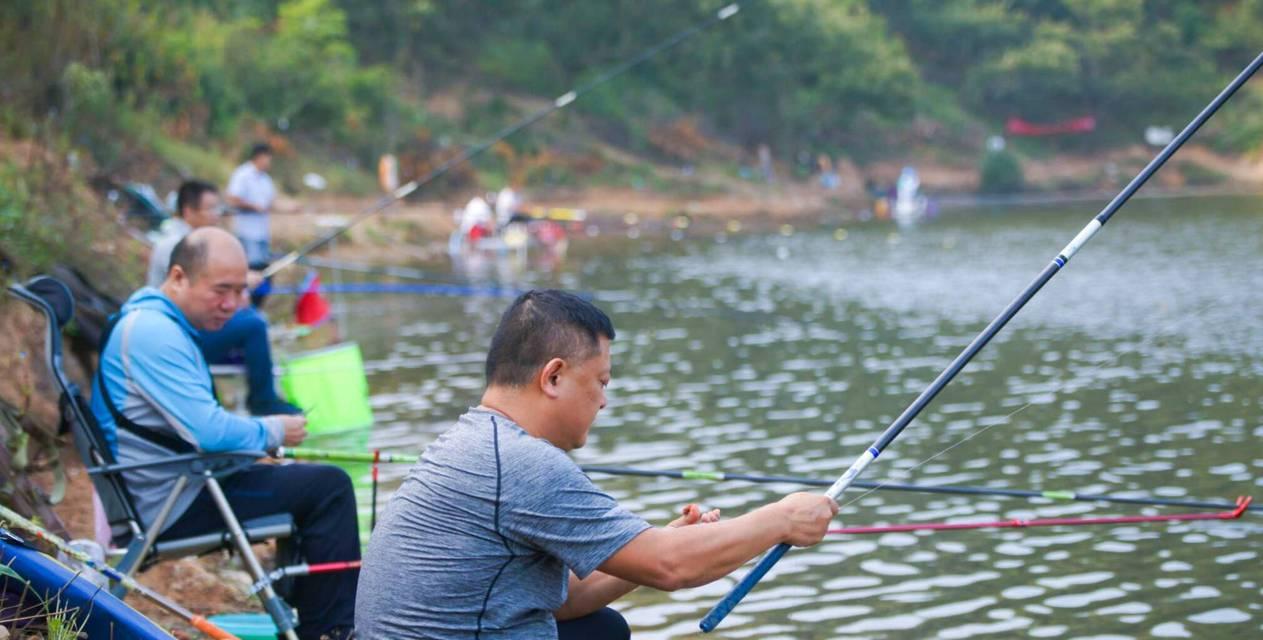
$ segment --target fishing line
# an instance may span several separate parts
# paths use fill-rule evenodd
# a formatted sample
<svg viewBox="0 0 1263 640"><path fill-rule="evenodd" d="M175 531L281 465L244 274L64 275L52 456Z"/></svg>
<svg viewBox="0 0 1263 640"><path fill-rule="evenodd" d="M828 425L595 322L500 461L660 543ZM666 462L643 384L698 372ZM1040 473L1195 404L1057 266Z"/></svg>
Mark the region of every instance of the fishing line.
<svg viewBox="0 0 1263 640"><path fill-rule="evenodd" d="M486 151L502 140L528 127L554 112L568 106L580 97L660 53L677 45L695 35L737 14L740 10L741 0L726 5L704 21L685 29L646 49L636 56L599 74L591 80L581 84L554 99L550 105L541 108L517 122L503 128L490 139L467 150L440 165L423 176L413 180L384 197L377 203L353 217L344 225L272 262L262 272L265 277L269 277L295 263L303 256L324 246L360 223L410 195L418 189Z"/></svg>
<svg viewBox="0 0 1263 640"><path fill-rule="evenodd" d="M1028 402L997 421L979 429L952 443L943 449L905 469L895 470L890 477L878 482L877 486L870 488L842 504L840 508L848 507L886 485L897 481L910 479L912 472L961 445L985 433L994 427L1007 425L1013 416L1034 405L1034 402ZM1228 301L1229 295L1204 303L1191 313L1177 317L1144 338L1144 342L1151 344L1170 336L1185 323L1193 324L1193 320L1200 320L1208 309ZM1079 374L1080 377L1089 377L1102 369L1115 364L1125 355L1137 354L1143 351L1143 345L1132 351L1117 351L1108 359ZM1060 385L1061 388L1053 392L1054 397L1060 397L1073 382L1065 382Z"/></svg>
<svg viewBox="0 0 1263 640"><path fill-rule="evenodd" d="M969 344L850 466L825 493L826 497L837 499L872 462L880 456L936 397L973 359L1070 261L1103 227L1112 217L1173 155L1206 122L1263 66L1263 52L1253 60L1095 216L1063 247L1026 288L1003 309ZM723 620L792 547L789 543L780 543L767 552L727 595L722 598L704 617L699 625L703 632L713 631Z"/></svg>

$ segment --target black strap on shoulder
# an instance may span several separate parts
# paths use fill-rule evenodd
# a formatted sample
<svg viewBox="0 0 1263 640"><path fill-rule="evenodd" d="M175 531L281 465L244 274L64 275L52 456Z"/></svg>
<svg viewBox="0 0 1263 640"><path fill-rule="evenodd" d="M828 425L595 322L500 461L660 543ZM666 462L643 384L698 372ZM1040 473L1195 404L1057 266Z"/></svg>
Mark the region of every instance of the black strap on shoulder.
<svg viewBox="0 0 1263 640"><path fill-rule="evenodd" d="M161 432L153 428L138 424L126 417L115 405L106 386L106 379L102 372L104 365L105 348L116 326L123 317L124 313L120 312L110 316L102 333L98 366L96 374L98 378L98 387L102 394L104 403L117 426L143 439L176 453L193 453L197 450L188 442L176 436Z"/></svg>

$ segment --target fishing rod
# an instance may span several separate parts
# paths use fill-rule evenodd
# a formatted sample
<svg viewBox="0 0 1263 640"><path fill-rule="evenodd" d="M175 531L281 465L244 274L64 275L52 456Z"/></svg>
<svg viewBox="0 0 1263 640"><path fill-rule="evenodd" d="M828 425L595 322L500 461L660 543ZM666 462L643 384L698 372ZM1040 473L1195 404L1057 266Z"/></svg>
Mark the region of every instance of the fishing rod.
<svg viewBox="0 0 1263 640"><path fill-rule="evenodd" d="M362 273L383 275L405 279L432 281L441 276L418 269L395 266L381 266L329 259L308 255L300 257L299 262L309 266Z"/></svg>
<svg viewBox="0 0 1263 640"><path fill-rule="evenodd" d="M419 461L419 456L415 455L384 452L348 452L332 450L300 447L283 447L277 447L274 457L284 459L309 460L319 460L335 462L403 464L411 464Z"/></svg>
<svg viewBox="0 0 1263 640"><path fill-rule="evenodd" d="M1068 262L1136 192L1263 65L1263 53L1261 53L1235 78L1099 213L1063 248L1026 289L1003 310L934 380L852 464L824 494L836 500L855 480L900 434L938 394L973 358ZM703 632L711 632L791 548L790 543L780 543L767 552L750 572L719 602L707 614L698 625Z"/></svg>
<svg viewBox="0 0 1263 640"><path fill-rule="evenodd" d="M864 481L857 480L851 485L859 488L894 491L950 495L964 495L1038 499L1069 502L1088 502L1203 509L1233 509L1237 506L1232 502L1134 497L1105 494L1083 493L1067 490L1036 490L949 485L927 485ZM764 484L795 484L807 486L832 486L833 480L800 476L759 475L696 470L664 470L594 465L580 465L583 472L615 476L656 477L710 482L736 481ZM290 459L374 463L374 454L366 452L343 452L319 449L278 448L277 457ZM389 464L413 464L420 458L415 455L381 452L379 462ZM1258 512L1260 508L1254 505L1248 509Z"/></svg>
<svg viewBox="0 0 1263 640"><path fill-rule="evenodd" d="M360 282L338 283L321 283L319 289L321 293L336 294L381 294L462 297L516 298L526 291L511 287L464 285L441 283L400 283ZM277 296L300 295L306 291L301 286L274 287L270 293Z"/></svg>
<svg viewBox="0 0 1263 640"><path fill-rule="evenodd" d="M61 552L157 604L173 614L183 619L195 628L216 640L239 640L236 636L224 630L202 616L193 613L181 605L150 589L106 563L97 561L85 553L72 547L59 537L0 504L0 519L11 525L28 533L38 539L50 544Z"/></svg>
<svg viewBox="0 0 1263 640"><path fill-rule="evenodd" d="M354 561L344 561L310 564L306 563L277 568L270 572L266 576L255 583L249 590L249 594L253 596L270 584L277 582L288 577L295 577L360 569L363 561L356 560Z"/></svg>
<svg viewBox="0 0 1263 640"><path fill-rule="evenodd" d="M1107 525L1184 521L1229 520L1239 519L1249 507L1252 501L1251 496L1238 497L1235 507L1230 510L1210 513L1174 514L1165 515L1076 518L1015 519L984 522L940 522L834 528L826 531L827 534L843 534L847 535L926 531L968 530L1004 528L1023 528L1065 526Z"/></svg>
<svg viewBox="0 0 1263 640"><path fill-rule="evenodd" d="M1081 493L1068 490L1037 490L948 485L932 485L866 481L856 480L851 486L863 489L953 495L991 496L1073 502L1090 502L1206 509L1233 509L1236 505L1230 502L1129 497L1109 494ZM690 480L715 481L741 481L761 484L782 483L827 487L833 484L834 480L797 476L772 476L690 470L658 470L620 467L581 466L585 472L612 475L672 478Z"/></svg>
<svg viewBox="0 0 1263 640"><path fill-rule="evenodd" d="M738 1L726 5L705 21L683 30L646 49L636 56L600 74L591 80L575 87L554 99L552 103L535 111L521 120L502 129L486 141L468 149L440 165L421 177L401 186L372 206L351 218L346 224L274 261L263 270L263 276L269 277L293 264L301 257L324 246L353 227L413 193L421 187L446 174L453 168L470 160L486 151L502 140L576 101L580 97L664 51L674 47L695 35L737 14L742 2Z"/></svg>

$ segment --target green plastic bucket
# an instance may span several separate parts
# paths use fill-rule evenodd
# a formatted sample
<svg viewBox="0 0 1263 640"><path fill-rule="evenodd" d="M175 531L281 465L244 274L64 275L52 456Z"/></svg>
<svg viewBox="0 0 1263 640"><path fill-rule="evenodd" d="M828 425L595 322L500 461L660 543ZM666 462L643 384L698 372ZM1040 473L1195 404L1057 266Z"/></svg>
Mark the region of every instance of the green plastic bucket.
<svg viewBox="0 0 1263 640"><path fill-rule="evenodd" d="M353 342L295 355L286 360L280 382L282 391L288 401L304 410L308 419L307 430L312 433L326 433L371 427L374 421L369 401L368 386L359 345Z"/></svg>
<svg viewBox="0 0 1263 640"><path fill-rule="evenodd" d="M208 620L228 632L236 636L241 640L277 640L277 628L272 620L266 613L233 613L209 616Z"/></svg>

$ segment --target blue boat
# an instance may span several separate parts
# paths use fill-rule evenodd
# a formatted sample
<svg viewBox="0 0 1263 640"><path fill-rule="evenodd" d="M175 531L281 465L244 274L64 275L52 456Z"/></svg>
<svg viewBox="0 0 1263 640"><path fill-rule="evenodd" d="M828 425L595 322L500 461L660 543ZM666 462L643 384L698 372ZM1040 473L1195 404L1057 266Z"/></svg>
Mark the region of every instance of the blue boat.
<svg viewBox="0 0 1263 640"><path fill-rule="evenodd" d="M0 622L34 615L28 624L32 629L44 626L48 613L65 612L64 618L72 628L78 629L88 637L118 640L174 640L172 636L145 616L109 593L108 589L89 580L85 576L36 550L6 530L0 529L0 599Z"/></svg>

